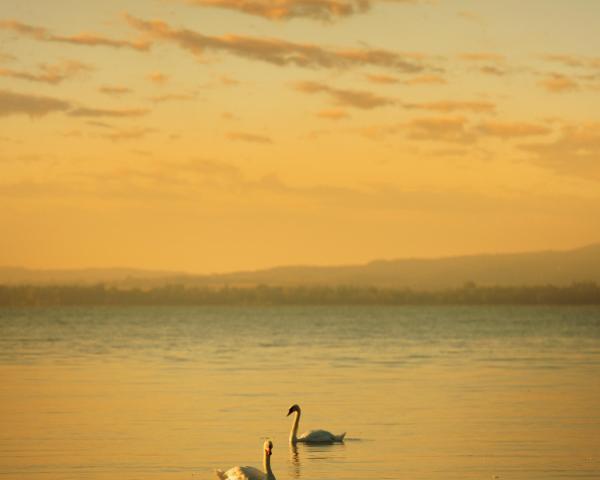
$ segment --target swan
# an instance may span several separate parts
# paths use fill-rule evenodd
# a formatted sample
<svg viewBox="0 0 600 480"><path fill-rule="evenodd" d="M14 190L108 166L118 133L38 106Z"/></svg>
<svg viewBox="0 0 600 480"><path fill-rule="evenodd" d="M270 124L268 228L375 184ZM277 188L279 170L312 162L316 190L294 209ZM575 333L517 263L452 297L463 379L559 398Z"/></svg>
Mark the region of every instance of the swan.
<svg viewBox="0 0 600 480"><path fill-rule="evenodd" d="M294 445L298 442L309 443L332 444L331 443L343 442L346 434L345 432L339 435L335 435L325 430L311 430L302 434L299 438L297 434L301 412L299 405L295 404L290 407L287 416L288 416L295 412L296 413L290 435L290 444Z"/></svg>
<svg viewBox="0 0 600 480"><path fill-rule="evenodd" d="M275 477L271 469L270 461L270 457L272 453L273 445L272 440L266 440L263 445L264 449L263 465L265 472L253 467L247 466L239 466L233 467L226 471L216 470L217 477L222 480L275 480Z"/></svg>

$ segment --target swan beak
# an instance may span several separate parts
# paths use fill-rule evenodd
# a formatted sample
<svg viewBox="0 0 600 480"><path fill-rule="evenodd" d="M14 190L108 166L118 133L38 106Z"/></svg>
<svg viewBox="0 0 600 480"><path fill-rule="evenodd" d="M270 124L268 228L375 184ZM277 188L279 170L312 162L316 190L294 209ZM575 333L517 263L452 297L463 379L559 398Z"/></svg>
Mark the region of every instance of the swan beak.
<svg viewBox="0 0 600 480"><path fill-rule="evenodd" d="M270 456L272 455L272 451L271 449L267 449L265 450L267 455Z"/></svg>
<svg viewBox="0 0 600 480"><path fill-rule="evenodd" d="M286 416L288 416L292 414L293 413L291 409L290 409Z"/></svg>

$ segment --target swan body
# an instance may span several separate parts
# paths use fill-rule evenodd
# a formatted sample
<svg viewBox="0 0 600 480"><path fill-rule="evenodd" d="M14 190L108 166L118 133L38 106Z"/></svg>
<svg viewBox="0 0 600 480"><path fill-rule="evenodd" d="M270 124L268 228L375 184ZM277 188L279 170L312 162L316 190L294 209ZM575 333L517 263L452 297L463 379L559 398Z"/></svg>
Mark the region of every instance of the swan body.
<svg viewBox="0 0 600 480"><path fill-rule="evenodd" d="M345 432L339 435L337 435L325 430L311 430L304 433L299 436L297 434L301 412L300 407L296 404L289 408L288 415L296 413L290 435L290 442L292 445L298 443L325 444L342 443L346 434Z"/></svg>
<svg viewBox="0 0 600 480"><path fill-rule="evenodd" d="M235 466L226 471L216 470L217 476L222 480L264 480L267 478L264 472L254 467L248 466Z"/></svg>
<svg viewBox="0 0 600 480"><path fill-rule="evenodd" d="M216 470L217 477L221 480L275 480L275 477L271 469L270 462L270 457L272 453L273 443L268 439L264 444L264 451L263 464L265 471L262 471L254 467L248 466L239 466L233 467L226 471L220 470Z"/></svg>
<svg viewBox="0 0 600 480"><path fill-rule="evenodd" d="M339 435L332 434L331 432L323 430L310 430L300 435L296 440L297 442L314 443L330 443L343 442L346 433Z"/></svg>

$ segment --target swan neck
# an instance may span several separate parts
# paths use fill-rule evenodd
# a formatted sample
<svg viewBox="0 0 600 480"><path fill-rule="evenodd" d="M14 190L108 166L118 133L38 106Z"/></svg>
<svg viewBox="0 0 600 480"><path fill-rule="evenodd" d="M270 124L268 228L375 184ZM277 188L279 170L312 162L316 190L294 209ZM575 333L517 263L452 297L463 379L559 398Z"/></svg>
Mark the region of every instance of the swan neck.
<svg viewBox="0 0 600 480"><path fill-rule="evenodd" d="M290 436L290 443L294 445L297 441L297 436L301 412L299 410L295 411L295 415Z"/></svg>
<svg viewBox="0 0 600 480"><path fill-rule="evenodd" d="M263 464L264 470L266 473L266 477L269 479L274 479L274 476L271 469L270 456L265 449L263 460Z"/></svg>

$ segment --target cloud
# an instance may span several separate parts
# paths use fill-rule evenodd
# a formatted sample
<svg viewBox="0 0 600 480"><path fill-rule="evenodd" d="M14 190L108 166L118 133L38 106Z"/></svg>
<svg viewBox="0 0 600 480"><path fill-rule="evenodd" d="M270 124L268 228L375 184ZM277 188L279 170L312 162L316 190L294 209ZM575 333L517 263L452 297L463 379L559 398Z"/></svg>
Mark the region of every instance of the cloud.
<svg viewBox="0 0 600 480"><path fill-rule="evenodd" d="M71 108L71 104L63 100L50 97L17 93L6 90L0 90L0 116L6 116L16 114L25 114L31 117L39 117L50 113L67 111Z"/></svg>
<svg viewBox="0 0 600 480"><path fill-rule="evenodd" d="M67 101L51 97L42 96L18 93L6 90L0 90L0 116L4 116L14 114L24 114L34 117L42 116L50 113L61 112L73 117L96 118L103 118L138 117L148 114L150 110L142 109L102 109L79 106Z"/></svg>
<svg viewBox="0 0 600 480"><path fill-rule="evenodd" d="M219 80L222 85L231 86L239 85L240 83L239 81L227 75L220 75Z"/></svg>
<svg viewBox="0 0 600 480"><path fill-rule="evenodd" d="M334 88L322 83L312 82L301 82L295 85L295 89L302 92L310 94L320 93L324 93L334 98L335 102L340 105L363 109L371 109L395 104L397 100L387 97L379 96L366 91L348 90Z"/></svg>
<svg viewBox="0 0 600 480"><path fill-rule="evenodd" d="M477 65L478 71L483 74L497 76L505 76L509 71L506 66L506 58L504 55L492 52L471 52L469 53L463 53L458 55L458 58L469 63Z"/></svg>
<svg viewBox="0 0 600 480"><path fill-rule="evenodd" d="M600 144L600 123L584 123L586 124L570 125L563 127L559 137L551 142L519 145L521 149L533 154L531 161L540 166L554 170L559 173L587 177L592 176L600 181Z"/></svg>
<svg viewBox="0 0 600 480"><path fill-rule="evenodd" d="M547 61L562 64L561 65L575 68L579 68L600 69L600 57L588 57L576 55L562 54L548 54L541 57Z"/></svg>
<svg viewBox="0 0 600 480"><path fill-rule="evenodd" d="M149 97L149 100L155 103L161 103L173 101L183 101L193 99L194 97L193 95L185 94L178 94L172 93L170 94L166 94Z"/></svg>
<svg viewBox="0 0 600 480"><path fill-rule="evenodd" d="M159 85L164 85L168 82L169 78L169 76L160 72L154 72L148 75L147 74L147 79L153 83Z"/></svg>
<svg viewBox="0 0 600 480"><path fill-rule="evenodd" d="M468 111L476 113L493 113L496 107L494 103L483 101L458 101L449 100L445 101L422 103L404 104L403 106L408 109L413 109L428 110L440 112L449 113L460 111Z"/></svg>
<svg viewBox="0 0 600 480"><path fill-rule="evenodd" d="M370 82L378 84L395 84L399 83L400 80L398 78L387 75L381 75L369 74L365 76Z"/></svg>
<svg viewBox="0 0 600 480"><path fill-rule="evenodd" d="M105 129L111 129L116 130L116 126L109 124L105 122L94 120L89 120L85 122L88 125Z"/></svg>
<svg viewBox="0 0 600 480"><path fill-rule="evenodd" d="M380 140L390 135L395 135L399 133L403 128L403 124L397 124L393 125L374 125L362 127L356 130L359 134L371 140Z"/></svg>
<svg viewBox="0 0 600 480"><path fill-rule="evenodd" d="M380 49L331 49L312 44L296 43L274 38L253 37L236 35L210 36L186 29L174 29L162 21L147 21L126 14L126 19L132 27L158 40L172 42L196 56L202 56L206 51L223 52L248 59L261 61L280 66L293 65L306 68L329 68L344 69L363 66L375 66L388 68L407 73L418 73L426 68L411 55L402 55L392 51Z"/></svg>
<svg viewBox="0 0 600 480"><path fill-rule="evenodd" d="M480 67L479 71L484 74L498 76L503 76L507 74L506 70L493 65L485 65L481 67Z"/></svg>
<svg viewBox="0 0 600 480"><path fill-rule="evenodd" d="M420 141L460 143L464 144L476 142L477 138L473 133L468 130L466 118L461 116L439 116L434 117L420 117L404 122L387 125L374 125L361 128L357 130L359 134L372 140L380 140L391 135L405 135L408 139Z"/></svg>
<svg viewBox="0 0 600 480"><path fill-rule="evenodd" d="M271 20L290 20L296 18L304 18L328 22L341 18L364 13L370 10L376 0L187 0L188 4L205 7L215 7L237 11ZM417 0L387 0L399 3L417 3Z"/></svg>
<svg viewBox="0 0 600 480"><path fill-rule="evenodd" d="M93 70L89 65L76 61L66 61L56 65L42 64L38 66L39 71L34 73L25 71L10 69L4 69L0 68L0 76L8 77L36 82L52 84L57 84L67 79L74 77L81 73Z"/></svg>
<svg viewBox="0 0 600 480"><path fill-rule="evenodd" d="M122 40L117 40L97 34L84 32L74 35L55 35L45 28L26 24L12 20L0 21L0 29L8 30L40 41L64 43L77 45L92 46L101 46L115 48L127 48L139 51L146 51L152 46L150 42L140 40L136 41Z"/></svg>
<svg viewBox="0 0 600 480"><path fill-rule="evenodd" d="M406 85L424 85L441 84L445 84L447 83L445 79L439 75L430 74L428 75L421 75L402 81Z"/></svg>
<svg viewBox="0 0 600 480"><path fill-rule="evenodd" d="M149 113L149 110L143 109L106 109L98 108L78 107L69 111L68 115L75 117L110 118L133 117L137 117L145 115Z"/></svg>
<svg viewBox="0 0 600 480"><path fill-rule="evenodd" d="M350 117L349 115L345 110L341 109L327 109L317 112L316 114L318 117L329 120L339 120Z"/></svg>
<svg viewBox="0 0 600 480"><path fill-rule="evenodd" d="M495 137L507 140L513 138L523 138L532 136L549 135L553 129L537 124L522 122L496 122L486 121L474 126L469 124L466 118L461 116L440 116L438 117L421 117L413 119L407 122L388 125L374 125L361 128L357 130L361 135L373 140L378 140L390 135L405 134L409 139L416 140L438 141L458 143L474 143L482 136Z"/></svg>
<svg viewBox="0 0 600 480"><path fill-rule="evenodd" d="M485 135L493 136L505 139L530 136L543 135L550 134L552 130L544 126L530 123L520 122L485 122L479 125L478 130Z"/></svg>
<svg viewBox="0 0 600 480"><path fill-rule="evenodd" d="M133 91L129 88L124 86L101 86L98 90L102 93L109 95L113 95L117 96L119 95L128 94L132 92Z"/></svg>
<svg viewBox="0 0 600 480"><path fill-rule="evenodd" d="M227 138L231 140L238 141L243 141L252 143L269 144L273 143L272 139L266 136L251 133L243 132L227 132Z"/></svg>
<svg viewBox="0 0 600 480"><path fill-rule="evenodd" d="M463 117L422 117L413 119L405 126L408 132L408 138L415 140L440 141L462 143L469 143L475 141L475 137L466 130L466 119Z"/></svg>
<svg viewBox="0 0 600 480"><path fill-rule="evenodd" d="M543 79L537 83L547 91L553 93L562 93L576 90L580 89L578 83L571 78L562 74L554 73L550 74Z"/></svg>
<svg viewBox="0 0 600 480"><path fill-rule="evenodd" d="M130 129L120 130L105 134L101 136L112 141L136 140L144 137L150 133L155 132L155 129L138 127Z"/></svg>

